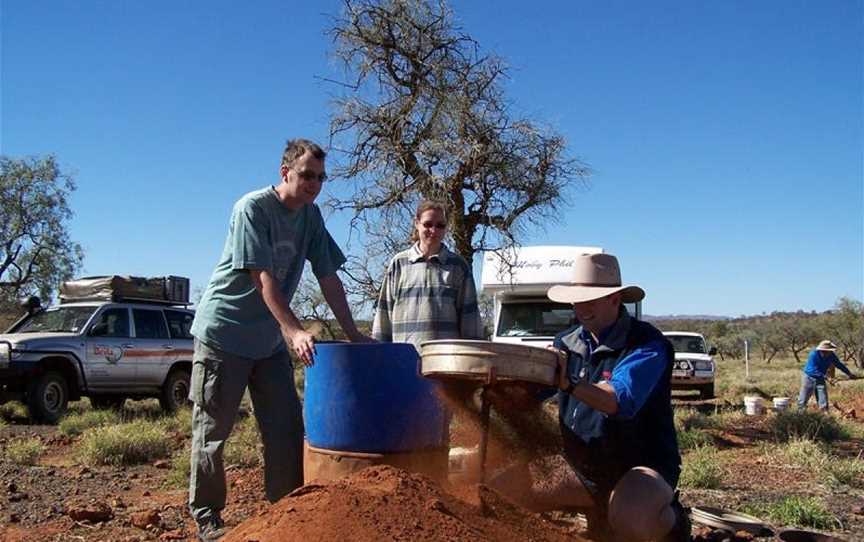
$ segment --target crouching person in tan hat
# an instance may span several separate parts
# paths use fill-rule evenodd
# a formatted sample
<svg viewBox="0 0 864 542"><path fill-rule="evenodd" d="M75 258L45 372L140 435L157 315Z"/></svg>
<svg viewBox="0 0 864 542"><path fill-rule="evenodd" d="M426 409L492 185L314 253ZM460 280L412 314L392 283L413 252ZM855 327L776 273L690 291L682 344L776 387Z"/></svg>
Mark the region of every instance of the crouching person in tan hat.
<svg viewBox="0 0 864 542"><path fill-rule="evenodd" d="M584 499L591 507L588 517L589 536L594 540L627 541L690 541L690 524L687 512L678 501L676 489L681 463L673 420L670 380L674 357L673 348L654 326L631 317L622 304L642 300L646 294L639 286L622 286L618 260L610 254L585 254L576 260L570 285L553 286L546 295L555 302L572 303L579 325L558 335L552 345L561 353L559 376L559 419L565 455L582 486L573 488L574 493L582 490Z"/></svg>
<svg viewBox="0 0 864 542"><path fill-rule="evenodd" d="M798 411L804 410L811 396L815 393L819 409L828 412L828 394L826 382L826 374L831 366L835 366L847 375L849 379L857 378L838 358L835 353L837 348L830 340L823 340L809 355L803 371L798 401Z"/></svg>

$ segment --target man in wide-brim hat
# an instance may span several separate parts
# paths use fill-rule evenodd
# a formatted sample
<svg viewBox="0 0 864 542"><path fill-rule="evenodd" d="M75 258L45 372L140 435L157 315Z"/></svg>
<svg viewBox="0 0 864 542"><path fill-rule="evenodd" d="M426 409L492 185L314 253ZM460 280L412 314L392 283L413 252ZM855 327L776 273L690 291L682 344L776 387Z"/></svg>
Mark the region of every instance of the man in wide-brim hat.
<svg viewBox="0 0 864 542"><path fill-rule="evenodd" d="M832 366L836 367L846 374L850 380L857 378L838 358L835 353L837 349L836 345L829 340L823 340L810 353L802 372L801 387L799 392L798 405L799 411L804 410L811 396L815 393L819 409L828 412L828 393L826 381L826 375Z"/></svg>
<svg viewBox="0 0 864 542"><path fill-rule="evenodd" d="M573 492L584 491L584 501L593 507L589 517L589 537L601 540L689 540L690 526L687 512L678 501L676 487L680 472L680 459L671 406L671 374L674 358L673 347L656 328L629 315L623 304L641 301L646 294L640 286L622 284L618 261L613 255L602 254L584 254L574 261L570 283L550 287L547 295L553 301L572 304L579 325L558 335L552 346L561 352L559 376L559 419L564 445L564 454L582 484Z"/></svg>

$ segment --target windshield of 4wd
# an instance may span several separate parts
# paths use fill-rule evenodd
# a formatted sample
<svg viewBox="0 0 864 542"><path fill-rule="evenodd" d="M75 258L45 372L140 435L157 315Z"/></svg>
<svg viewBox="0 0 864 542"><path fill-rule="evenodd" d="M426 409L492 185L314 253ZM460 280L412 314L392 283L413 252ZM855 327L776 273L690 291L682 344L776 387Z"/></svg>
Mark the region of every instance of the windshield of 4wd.
<svg viewBox="0 0 864 542"><path fill-rule="evenodd" d="M51 308L31 316L14 330L15 333L65 332L76 333L80 332L97 307L85 306L63 307Z"/></svg>
<svg viewBox="0 0 864 542"><path fill-rule="evenodd" d="M707 352L704 341L701 337L693 336L689 336L667 335L666 337L672 344L675 352L688 353L699 353L703 354Z"/></svg>

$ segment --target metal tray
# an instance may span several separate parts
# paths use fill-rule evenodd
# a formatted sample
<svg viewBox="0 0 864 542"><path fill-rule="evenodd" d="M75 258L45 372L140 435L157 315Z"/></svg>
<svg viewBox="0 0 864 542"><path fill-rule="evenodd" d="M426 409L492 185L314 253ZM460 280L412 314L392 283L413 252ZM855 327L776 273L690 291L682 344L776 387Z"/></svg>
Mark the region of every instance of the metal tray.
<svg viewBox="0 0 864 542"><path fill-rule="evenodd" d="M423 342L421 346L421 372L424 376L442 379L464 379L483 380L487 378L492 367L496 381L524 381L551 386L556 386L557 360L558 356L555 352L542 348L513 344L474 340L435 340Z"/></svg>

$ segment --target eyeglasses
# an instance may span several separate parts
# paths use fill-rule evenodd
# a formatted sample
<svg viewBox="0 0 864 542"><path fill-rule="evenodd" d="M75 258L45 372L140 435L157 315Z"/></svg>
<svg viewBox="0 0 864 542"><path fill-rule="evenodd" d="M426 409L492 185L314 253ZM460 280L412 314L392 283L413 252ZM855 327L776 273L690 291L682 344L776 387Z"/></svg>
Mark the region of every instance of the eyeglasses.
<svg viewBox="0 0 864 542"><path fill-rule="evenodd" d="M447 227L446 223L440 222L436 223L432 222L424 222L420 224L425 228L434 228L443 230Z"/></svg>
<svg viewBox="0 0 864 542"><path fill-rule="evenodd" d="M299 170L294 169L295 173L304 181L308 182L317 181L321 183L326 182L328 178L325 172L320 174L321 175L316 175L315 173L309 170L297 171Z"/></svg>

